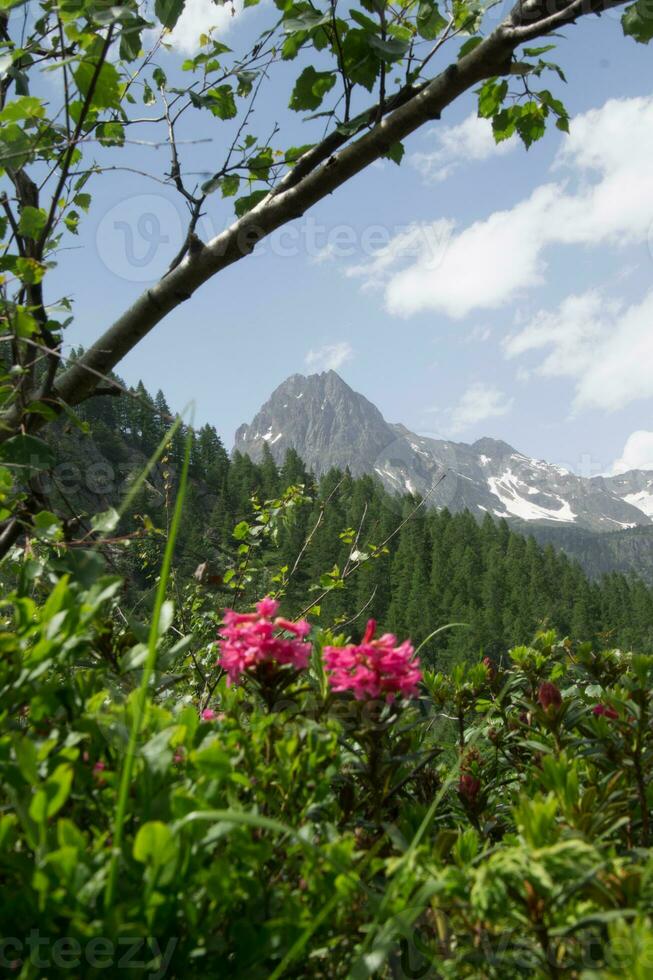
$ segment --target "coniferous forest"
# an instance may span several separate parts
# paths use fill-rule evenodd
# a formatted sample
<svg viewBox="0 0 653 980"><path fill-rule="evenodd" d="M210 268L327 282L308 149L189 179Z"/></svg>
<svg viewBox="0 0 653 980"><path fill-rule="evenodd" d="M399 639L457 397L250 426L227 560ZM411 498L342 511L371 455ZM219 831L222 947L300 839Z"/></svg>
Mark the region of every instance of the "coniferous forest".
<svg viewBox="0 0 653 980"><path fill-rule="evenodd" d="M266 444L260 464L237 452L230 457L213 427L208 424L191 434L190 481L177 555L181 574L189 580L198 566L208 562L207 575L219 576L227 567L239 542L233 538L233 527L254 515L253 504L278 499L291 487L302 487L301 500L292 509L292 517L277 530L269 564L285 570L284 604L290 614L298 614L313 597L306 590L332 569L345 570L352 555L384 544L383 552L349 576L321 600L321 613L328 622L343 623L370 616L397 635L409 632L418 643L446 623L466 624L438 635L427 651L437 662L450 663L471 653L498 657L504 650L544 629L609 645L646 649L653 641L653 590L635 577L612 573L593 581L567 555L510 530L506 523L487 516L480 524L468 513L428 510L416 497L393 498L370 476L354 478L335 469L316 480L292 449L278 468ZM141 382L133 392L138 397L101 398L90 401L79 414L89 425L95 445L112 478L91 485L106 492L102 502L117 505L132 472L155 451L173 415L161 390L152 398ZM142 531L145 514L153 528L122 553L120 560L128 566L135 595L147 589L157 571L157 560L165 542L166 512L183 457L184 431L178 431L164 463L158 465L150 484L133 503L126 527ZM81 472L82 460L89 464L83 441L69 428L66 459ZM78 502L97 508L98 500L77 495ZM259 591L269 583L256 581Z"/></svg>

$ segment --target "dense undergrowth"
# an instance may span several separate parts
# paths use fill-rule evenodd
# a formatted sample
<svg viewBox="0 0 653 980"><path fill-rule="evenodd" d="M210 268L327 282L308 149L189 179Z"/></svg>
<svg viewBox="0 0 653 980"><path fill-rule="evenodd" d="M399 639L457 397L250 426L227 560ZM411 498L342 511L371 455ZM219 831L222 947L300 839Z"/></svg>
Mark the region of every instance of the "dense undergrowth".
<svg viewBox="0 0 653 980"><path fill-rule="evenodd" d="M651 806L653 657L558 638L551 630L490 660L473 655L442 673L429 655L429 640L414 652L405 635L379 637L364 618L329 630L315 614L327 582L308 594L303 620L285 621L270 598L254 612L247 594L278 591L283 604L283 574L268 563L275 534L292 513L299 490L291 491L236 527L234 563L221 581L227 600L199 583L177 585L171 560L183 503L186 462L153 605L138 619L123 609L123 584L102 557L102 543L117 525L117 513L96 519L94 548L69 547L55 515L41 514L34 537L14 549L3 563L0 771L0 926L3 975L31 978L64 976L288 977L651 977L653 969Z"/></svg>

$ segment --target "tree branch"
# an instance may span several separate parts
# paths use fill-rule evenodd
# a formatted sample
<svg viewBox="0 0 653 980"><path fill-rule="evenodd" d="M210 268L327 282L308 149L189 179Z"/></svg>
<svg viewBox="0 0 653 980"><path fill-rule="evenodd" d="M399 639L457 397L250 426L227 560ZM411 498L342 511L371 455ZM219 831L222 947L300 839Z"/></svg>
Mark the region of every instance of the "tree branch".
<svg viewBox="0 0 653 980"><path fill-rule="evenodd" d="M140 296L86 352L60 376L54 393L65 402L76 404L88 397L97 385L96 374L106 375L167 315L216 274L251 253L259 242L278 228L295 219L384 155L393 144L402 140L434 118L461 95L483 80L508 73L514 51L522 42L574 21L580 16L623 4L628 0L575 0L560 5L560 9L552 14L550 0L526 0L517 4L507 18L474 49L421 87L403 90L392 100L388 100L388 112L380 122L349 143L355 134L336 131L303 156L294 168L263 201L194 254L187 254L181 263ZM361 128L370 124L377 108L373 107L361 116ZM0 440L12 431L11 419L7 418ZM37 429L42 423L42 418L32 420Z"/></svg>

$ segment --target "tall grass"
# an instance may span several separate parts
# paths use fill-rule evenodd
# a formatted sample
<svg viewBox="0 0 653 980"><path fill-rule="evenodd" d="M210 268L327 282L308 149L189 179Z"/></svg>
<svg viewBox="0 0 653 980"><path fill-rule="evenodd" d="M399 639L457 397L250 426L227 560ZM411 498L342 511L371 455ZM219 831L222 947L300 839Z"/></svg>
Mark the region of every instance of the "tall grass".
<svg viewBox="0 0 653 980"><path fill-rule="evenodd" d="M161 631L161 621L175 544L185 500L193 430L189 430L185 442L185 450L173 515L165 548L148 637L148 649L134 708L129 740L121 772L113 831L112 852L105 893L105 909L110 909L114 902L119 863L121 857L128 798L132 779L138 739L141 731L147 700L149 684L156 665L157 652ZM155 458L162 452L181 423L179 418L158 448L155 455L147 465L145 473L149 472ZM133 488L127 498L131 500L146 477L143 473L136 483L137 490Z"/></svg>

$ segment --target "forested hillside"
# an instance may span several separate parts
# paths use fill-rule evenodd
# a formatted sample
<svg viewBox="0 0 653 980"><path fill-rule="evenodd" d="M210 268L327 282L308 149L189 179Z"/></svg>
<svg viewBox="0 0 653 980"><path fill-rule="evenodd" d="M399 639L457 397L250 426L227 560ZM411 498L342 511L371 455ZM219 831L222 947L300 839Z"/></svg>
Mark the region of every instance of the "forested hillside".
<svg viewBox="0 0 653 980"><path fill-rule="evenodd" d="M409 632L419 643L439 627L452 622L467 624L439 634L428 646L434 658L454 659L479 651L495 656L543 628L554 628L563 635L643 649L653 642L653 591L633 576L614 573L591 582L579 566L565 555L510 530L505 522L486 517L480 524L468 513L429 510L410 494L400 499L387 493L374 478L332 470L316 482L292 449L279 469L268 450L258 465L237 451L230 457L213 427L205 425L192 436L190 482L178 552L179 573L189 582L197 566L208 563L204 578L220 590L220 577L232 566L239 542L232 536L235 525L254 516L253 498L261 502L280 498L290 485L305 488L288 519L280 524L265 559L266 569L251 595L243 581L242 603L271 587L281 588L286 613L298 614L322 593L308 591L322 581L326 593L319 603L324 622L351 622L356 616L372 616L398 635ZM117 503L133 472L154 452L169 423L170 410L161 391L151 398L141 383L133 396L93 398L79 414L90 426L93 435L84 435L68 423L58 439L58 451L67 461L59 470L71 478L65 505L96 512ZM131 590L140 597L154 584L185 437L179 432L168 455L131 508L122 530L135 536L129 548L116 548L117 562L129 571ZM352 570L357 558L372 552L376 557Z"/></svg>

